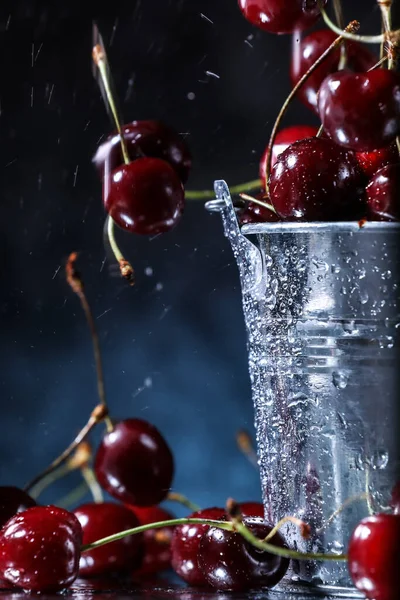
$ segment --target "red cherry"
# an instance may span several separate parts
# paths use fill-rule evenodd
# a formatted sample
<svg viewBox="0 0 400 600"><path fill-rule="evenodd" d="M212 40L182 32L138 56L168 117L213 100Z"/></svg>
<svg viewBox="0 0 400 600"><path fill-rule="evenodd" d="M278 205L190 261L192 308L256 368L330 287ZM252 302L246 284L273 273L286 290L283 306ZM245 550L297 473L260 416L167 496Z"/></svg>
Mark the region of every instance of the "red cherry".
<svg viewBox="0 0 400 600"><path fill-rule="evenodd" d="M133 573L134 577L153 574L167 569L171 567L171 541L174 529L173 525L157 529L148 530L143 533L144 545L144 557L142 562L140 568ZM158 506L150 507L129 507L137 517L141 525L148 524L172 519L176 518L171 513Z"/></svg>
<svg viewBox="0 0 400 600"><path fill-rule="evenodd" d="M82 541L82 530L79 522L73 514L63 509L53 506L40 507L36 506L16 515L9 520L0 532L0 573L1 577L16 586L28 591L41 592L55 592L66 588L76 579L79 567L80 549Z"/></svg>
<svg viewBox="0 0 400 600"><path fill-rule="evenodd" d="M326 77L321 86L318 97L318 110L324 129L332 140L344 147L361 152L370 151L387 146L393 141L400 132L400 75L393 70L377 69L363 74L357 74L346 71L340 71Z"/></svg>
<svg viewBox="0 0 400 600"><path fill-rule="evenodd" d="M239 533L223 530L212 526L208 531L203 534L199 545L198 558L198 564L208 583L219 590L228 591L244 591L265 586L272 587L276 585L286 573L289 564L289 560L258 549L248 542ZM260 519L249 519L244 521L254 535L263 540L273 529ZM285 542L278 532L271 540L272 544L283 547Z"/></svg>
<svg viewBox="0 0 400 600"><path fill-rule="evenodd" d="M310 27L316 22L320 15L317 0L287 0L284 2L281 0L239 0L239 6L246 19L252 24L266 31L277 34L292 33L295 31L301 31Z"/></svg>
<svg viewBox="0 0 400 600"><path fill-rule="evenodd" d="M79 572L80 577L90 577L115 573L128 572L141 563L143 548L142 536L136 534L82 553L80 561ZM139 522L135 514L126 507L119 504L106 502L102 503L88 503L77 508L74 512L82 527L83 533L83 544L88 544L107 536L139 526Z"/></svg>
<svg viewBox="0 0 400 600"><path fill-rule="evenodd" d="M316 61L337 37L336 33L329 29L315 31L311 33L297 44L292 58L290 75L293 87L301 78L312 66ZM308 78L296 95L303 103L314 111L318 113L317 98L317 94L324 79L327 75L338 71L341 54L340 48L336 48L324 61ZM366 47L359 43L346 41L347 63L347 68L356 72L361 72L366 71L374 65L377 59Z"/></svg>
<svg viewBox="0 0 400 600"><path fill-rule="evenodd" d="M241 513L244 518L249 517L258 517L264 519L264 506L261 502L256 502L250 501L252 502L244 502L239 504L239 506Z"/></svg>
<svg viewBox="0 0 400 600"><path fill-rule="evenodd" d="M133 162L117 167L104 182L104 201L105 209L120 227L130 232L143 235L153 235L170 230L176 225L182 214L184 206L184 191L180 179L170 164L158 158L139 158Z"/></svg>
<svg viewBox="0 0 400 600"><path fill-rule="evenodd" d="M0 528L14 515L36 505L35 500L22 490L13 486L0 486Z"/></svg>
<svg viewBox="0 0 400 600"><path fill-rule="evenodd" d="M386 147L369 152L356 152L356 157L359 164L365 174L369 179L373 177L378 170L388 165L399 163L400 159L396 143L394 143Z"/></svg>
<svg viewBox="0 0 400 600"><path fill-rule="evenodd" d="M341 148L328 139L320 138L309 138L295 143L290 146L281 154L272 171L269 183L270 199L277 212L281 217L293 220L322 221L333 221L358 220L366 215L366 207L363 199L364 189L363 176L354 154Z"/></svg>
<svg viewBox="0 0 400 600"><path fill-rule="evenodd" d="M391 498L391 505L394 511L394 514L399 515L400 515L400 481L398 481L394 487L392 491Z"/></svg>
<svg viewBox="0 0 400 600"><path fill-rule="evenodd" d="M313 137L318 133L318 128L306 125L297 125L285 128L279 131L276 136L272 150L271 161L271 167L273 167L281 153L289 146L295 142L307 138ZM268 144L260 162L259 171L259 175L263 182L265 179L265 163L268 152Z"/></svg>
<svg viewBox="0 0 400 600"><path fill-rule="evenodd" d="M249 202L240 216L240 225L255 223L272 222L277 222L281 220L279 216L272 211L267 208L253 202Z"/></svg>
<svg viewBox="0 0 400 600"><path fill-rule="evenodd" d="M193 586L205 586L207 583L202 569L198 567L197 559L200 541L203 535L210 527L206 525L196 524L188 524L176 527L172 538L171 547L172 558L171 559L172 566L176 573L186 582ZM190 515L189 518L199 518L217 520L225 518L225 512L223 508L214 507L197 511Z"/></svg>
<svg viewBox="0 0 400 600"><path fill-rule="evenodd" d="M127 504L141 506L149 506L157 504L164 500L170 488L174 471L174 461L169 447L161 434L154 426L147 422L139 419L128 419L115 424L113 431L106 433L102 440L95 458L95 472L100 485L115 498Z"/></svg>
<svg viewBox="0 0 400 600"><path fill-rule="evenodd" d="M362 520L356 528L351 537L348 552L348 566L353 581L358 590L364 593L369 600L398 600L400 587L400 576L399 572L400 558L400 515L377 514Z"/></svg>
<svg viewBox="0 0 400 600"><path fill-rule="evenodd" d="M396 221L400 220L400 164L393 164L385 167L379 170L370 181L366 188L367 199L370 212L370 220L383 220Z"/></svg>
<svg viewBox="0 0 400 600"><path fill-rule="evenodd" d="M187 181L191 165L191 156L187 144L177 132L160 121L152 120L134 121L123 126L124 139L127 145L128 153L131 160L143 157L158 158L162 159L169 163L174 169L183 183ZM123 160L119 134L115 132L108 137L106 141L99 146L93 160L102 177L106 161L108 161L108 168L110 172L123 164Z"/></svg>

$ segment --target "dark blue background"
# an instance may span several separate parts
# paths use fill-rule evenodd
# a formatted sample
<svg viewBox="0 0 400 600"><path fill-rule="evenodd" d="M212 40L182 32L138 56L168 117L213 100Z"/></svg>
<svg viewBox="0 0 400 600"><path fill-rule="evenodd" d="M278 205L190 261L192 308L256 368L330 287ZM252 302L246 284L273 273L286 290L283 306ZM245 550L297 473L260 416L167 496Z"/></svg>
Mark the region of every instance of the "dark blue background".
<svg viewBox="0 0 400 600"><path fill-rule="evenodd" d="M118 417L139 416L153 421L164 433L175 453L177 468L174 486L203 505L222 504L228 495L244 500L260 497L258 474L236 449L235 434L239 428L253 429L253 419L238 275L218 217L208 215L200 202L189 202L182 223L173 232L152 240L119 233L120 244L137 271L137 285L132 289L119 279L111 262L104 263L103 219L100 184L90 162L97 143L111 128L91 72L91 22L97 18L106 43L125 119L162 118L186 136L195 157L189 188L211 188L214 178L225 178L232 184L257 177L258 162L276 115L289 90L288 70L291 48L290 36L274 37L255 30L242 17L235 0L181 0L114 1L106 5L74 0L62 3L16 0L2 3L0 15L1 97L0 136L0 332L0 398L1 404L0 483L21 485L64 448L84 422L97 400L91 342L79 304L64 282L64 262L71 250L81 251L80 263L103 347L108 399L113 414ZM381 29L374 0L353 0L346 16L363 20L364 32ZM294 104L285 123L315 123L315 118L298 104ZM80 481L77 475L59 483L45 498L53 501ZM207 70L217 74L219 79L205 74Z"/></svg>

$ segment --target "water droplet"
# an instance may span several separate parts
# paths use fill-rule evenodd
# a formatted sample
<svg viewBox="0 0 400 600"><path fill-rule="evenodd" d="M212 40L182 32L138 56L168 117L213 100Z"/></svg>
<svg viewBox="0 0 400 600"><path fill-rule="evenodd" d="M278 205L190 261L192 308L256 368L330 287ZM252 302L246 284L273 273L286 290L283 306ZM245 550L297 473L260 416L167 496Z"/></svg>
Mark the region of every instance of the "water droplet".
<svg viewBox="0 0 400 600"><path fill-rule="evenodd" d="M360 300L361 304L365 304L367 303L369 299L369 295L367 290L360 290Z"/></svg>
<svg viewBox="0 0 400 600"><path fill-rule="evenodd" d="M348 384L349 379L349 375L341 371L334 371L332 374L332 380L335 387L342 390L346 388Z"/></svg>

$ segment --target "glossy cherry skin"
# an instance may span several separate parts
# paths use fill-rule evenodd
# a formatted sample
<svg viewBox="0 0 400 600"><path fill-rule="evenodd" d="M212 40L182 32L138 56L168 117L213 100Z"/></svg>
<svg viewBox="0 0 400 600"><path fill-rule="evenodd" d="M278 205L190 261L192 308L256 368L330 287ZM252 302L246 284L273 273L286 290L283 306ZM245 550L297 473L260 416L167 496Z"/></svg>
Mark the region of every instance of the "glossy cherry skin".
<svg viewBox="0 0 400 600"><path fill-rule="evenodd" d="M136 534L82 553L80 561L79 572L80 577L93 577L106 575L112 573L121 573L128 572L141 563L143 552L143 541L141 535ZM82 527L83 533L83 544L85 545L113 534L139 526L139 521L133 512L123 505L109 502L102 503L88 503L77 508L74 512Z"/></svg>
<svg viewBox="0 0 400 600"><path fill-rule="evenodd" d="M216 589L224 591L246 591L254 588L275 586L286 573L289 563L287 559L273 555L267 552L259 550L245 540L240 534L211 527L202 537L199 545L198 564L204 574L206 581ZM254 535L262 539L268 535L272 528L261 519L244 519L246 524ZM272 544L283 547L285 542L279 532L271 540Z"/></svg>
<svg viewBox="0 0 400 600"><path fill-rule="evenodd" d="M370 151L387 146L392 142L400 132L400 75L395 71L384 69L377 69L361 75L347 71L340 71L326 77L321 86L318 97L318 108L321 121L325 131L334 142L346 148L361 152Z"/></svg>
<svg viewBox="0 0 400 600"><path fill-rule="evenodd" d="M281 221L281 218L272 211L267 208L253 202L249 202L241 214L239 218L241 225L256 223L271 222L276 222Z"/></svg>
<svg viewBox="0 0 400 600"><path fill-rule="evenodd" d="M386 147L369 152L356 152L356 158L362 170L369 179L373 177L377 171L386 166L399 163L400 161L399 152L396 143L393 143Z"/></svg>
<svg viewBox="0 0 400 600"><path fill-rule="evenodd" d="M370 211L370 219L375 220L396 221L400 220L400 164L396 164L387 166L379 170L370 181L366 188L367 200Z"/></svg>
<svg viewBox="0 0 400 600"><path fill-rule="evenodd" d="M400 560L400 515L376 514L362 520L356 528L351 537L348 550L348 565L351 577L357 589L364 593L369 600L398 600L400 587L400 574L399 570Z"/></svg>
<svg viewBox="0 0 400 600"><path fill-rule="evenodd" d="M0 486L0 528L14 515L36 505L35 500L22 490L13 486Z"/></svg>
<svg viewBox="0 0 400 600"><path fill-rule="evenodd" d="M181 181L172 166L164 160L157 158L139 158L133 162L119 166L109 176L104 178L103 200L106 211L121 228L133 233L144 235L153 235L171 230L179 221L184 208L184 191Z"/></svg>
<svg viewBox="0 0 400 600"><path fill-rule="evenodd" d="M113 497L127 504L139 506L150 506L160 503L167 495L171 485L174 472L174 460L170 449L160 432L152 425L146 421L139 419L126 419L115 424L113 431L105 434L100 445L95 458L95 472L100 485Z"/></svg>
<svg viewBox="0 0 400 600"><path fill-rule="evenodd" d="M203 572L197 562L200 542L204 533L209 530L209 526L198 524L189 524L176 527L172 538L171 547L172 556L171 561L172 566L176 573L185 581L192 586L206 586L208 585ZM223 520L226 516L224 508L213 507L194 512L188 518L197 518L217 520Z"/></svg>
<svg viewBox="0 0 400 600"><path fill-rule="evenodd" d="M171 568L171 541L174 529L172 526L156 529L151 529L143 533L144 547L144 556L140 567L132 573L135 578L149 575ZM129 507L134 513L142 525L168 520L175 519L174 515L159 506L154 506L150 507Z"/></svg>
<svg viewBox="0 0 400 600"><path fill-rule="evenodd" d="M284 2L281 0L239 0L239 6L244 16L250 23L263 30L272 33L279 34L292 33L295 31L301 31L310 27L318 20L320 13L317 0L309 0L305 3L304 0L287 0Z"/></svg>
<svg viewBox="0 0 400 600"><path fill-rule="evenodd" d="M363 198L364 192L364 177L356 160L354 154L341 148L328 139L320 138L311 138L294 143L286 149L280 156L272 170L269 183L270 199L278 214L283 218L291 220L322 221L345 221L358 220L366 215L366 206Z"/></svg>
<svg viewBox="0 0 400 600"><path fill-rule="evenodd" d="M312 32L297 44L295 48L291 63L290 74L293 87L331 44L337 37L336 33L328 29L323 29ZM336 48L324 61L308 78L297 93L297 97L307 106L313 111L318 113L318 109L317 94L323 81L327 75L338 71L341 54L340 48ZM352 42L346 41L347 61L346 68L356 72L362 72L366 71L373 66L377 61L374 55L363 45L356 42Z"/></svg>
<svg viewBox="0 0 400 600"><path fill-rule="evenodd" d="M392 491L391 498L391 507L393 508L394 514L399 515L400 515L400 481L398 481L394 487Z"/></svg>
<svg viewBox="0 0 400 600"><path fill-rule="evenodd" d="M172 166L183 183L187 181L192 161L190 152L186 143L177 132L160 121L154 120L143 120L130 123L123 126L123 132L129 156L132 161L142 157L159 158L164 160ZM102 177L104 176L105 163L107 162L107 168L110 172L124 163L122 154L119 134L115 132L102 143L97 150L93 160Z"/></svg>
<svg viewBox="0 0 400 600"><path fill-rule="evenodd" d="M80 554L82 539L82 530L79 522L73 514L63 509L52 506L41 507L37 506L16 515L7 522L0 533L0 576L14 585L27 591L38 592L57 592L69 586L76 578L78 574Z"/></svg>
<svg viewBox="0 0 400 600"><path fill-rule="evenodd" d="M281 153L289 146L295 142L307 138L313 137L318 133L318 128L306 125L294 125L296 126L291 126L278 131L272 150L271 161L271 167L273 167ZM265 178L265 163L268 152L268 147L267 145L260 162L259 171L259 175L264 183Z"/></svg>

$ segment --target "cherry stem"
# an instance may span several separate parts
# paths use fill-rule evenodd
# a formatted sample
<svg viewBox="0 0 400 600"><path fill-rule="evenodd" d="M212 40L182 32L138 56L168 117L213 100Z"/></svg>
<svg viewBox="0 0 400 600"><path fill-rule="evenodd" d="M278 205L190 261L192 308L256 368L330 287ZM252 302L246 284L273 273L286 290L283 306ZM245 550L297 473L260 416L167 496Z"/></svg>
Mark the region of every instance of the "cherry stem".
<svg viewBox="0 0 400 600"><path fill-rule="evenodd" d="M134 275L134 271L129 261L126 260L121 251L116 241L115 236L115 223L109 214L106 220L106 227L108 239L113 253L116 259L119 264L120 272L123 278L127 280L130 285L134 285L135 281Z"/></svg>
<svg viewBox="0 0 400 600"><path fill-rule="evenodd" d="M298 528L303 539L307 539L310 537L311 529L309 525L300 519L292 516L286 516L279 521L271 531L262 541L267 542L274 537L274 536L285 524L289 522L293 524Z"/></svg>
<svg viewBox="0 0 400 600"><path fill-rule="evenodd" d="M75 252L71 253L66 264L66 278L68 283L73 291L78 297L81 303L90 331L93 346L93 350L96 366L98 395L101 403L105 410L103 418L109 432L113 430L113 425L108 415L108 410L105 391L103 370L100 346L98 335L91 309L85 294L84 289L83 281L75 266L78 254Z"/></svg>
<svg viewBox="0 0 400 600"><path fill-rule="evenodd" d="M385 55L374 65L370 68L369 68L367 72L373 71L374 70L378 68L383 64L389 59L388 55Z"/></svg>
<svg viewBox="0 0 400 600"><path fill-rule="evenodd" d="M86 481L83 481L76 487L64 496L58 500L54 505L65 508L68 508L79 503L83 497L88 493L88 487Z"/></svg>
<svg viewBox="0 0 400 600"><path fill-rule="evenodd" d="M44 490L57 481L62 478L69 474L73 470L68 463L60 466L46 475L35 485L30 489L29 495L36 500L37 500Z"/></svg>
<svg viewBox="0 0 400 600"><path fill-rule="evenodd" d="M122 153L125 164L129 164L130 161L121 123L121 122L113 95L111 90L112 86L112 79L109 67L109 65L105 49L102 44L97 44L93 47L92 54L93 60L99 71L104 88L108 104L111 110L116 127L119 134Z"/></svg>
<svg viewBox="0 0 400 600"><path fill-rule="evenodd" d="M260 189L262 183L261 179L257 179L248 182L239 184L235 186L230 187L230 191L232 195L237 195L243 192L256 190ZM209 199L215 197L215 190L185 190L185 198L189 200L198 200Z"/></svg>
<svg viewBox="0 0 400 600"><path fill-rule="evenodd" d="M236 435L236 439L237 445L240 451L245 455L248 460L254 467L258 469L258 457L253 444L252 439L249 433L245 430L239 430Z"/></svg>
<svg viewBox="0 0 400 600"><path fill-rule="evenodd" d="M318 0L319 9L324 20L326 25L333 31L344 38L354 41L363 42L363 43L380 44L386 40L386 35L382 34L374 36L367 36L357 35L351 32L347 31L342 31L329 17L323 5L321 0Z"/></svg>
<svg viewBox="0 0 400 600"><path fill-rule="evenodd" d="M344 501L340 507L334 511L321 527L316 530L316 533L320 533L329 526L334 519L339 515L350 505L357 501L367 500L369 496L369 493L362 493L355 496L351 497Z"/></svg>
<svg viewBox="0 0 400 600"><path fill-rule="evenodd" d="M255 203L267 209L275 214L277 214L275 209L272 204L264 202L264 201L258 199L247 194L242 193L238 195L241 196L239 197L246 201Z"/></svg>
<svg viewBox="0 0 400 600"><path fill-rule="evenodd" d="M81 472L86 484L90 491L92 495L93 499L95 503L104 503L104 498L102 490L98 482L93 469L88 463L81 468Z"/></svg>
<svg viewBox="0 0 400 600"><path fill-rule="evenodd" d="M28 492L32 489L44 478L54 471L64 462L68 459L95 426L106 419L107 413L107 408L103 405L98 405L93 411L88 421L68 447L44 470L27 484L23 489Z"/></svg>
<svg viewBox="0 0 400 600"><path fill-rule="evenodd" d="M264 184L266 192L268 193L268 182L271 170L272 150L277 132L280 126L282 120L292 100L298 91L312 74L338 46L344 40L344 32L339 30L340 35L332 43L321 55L301 78L294 87L283 104L273 127L269 142L264 165L262 166L261 170L265 172L265 180ZM360 25L357 21L353 21L345 28L345 32L350 31L357 31Z"/></svg>
<svg viewBox="0 0 400 600"><path fill-rule="evenodd" d="M391 15L392 0L377 0L381 12L383 31L387 34L391 33L391 28L392 24ZM390 40L388 40L389 49L388 50L388 69L394 69L394 51L393 42ZM384 49L384 44L382 44L382 45Z"/></svg>
<svg viewBox="0 0 400 600"><path fill-rule="evenodd" d="M185 496L182 494L174 492L169 492L167 496L166 500L175 502L181 504L193 512L199 511L200 510L200 506L195 503L191 501Z"/></svg>
<svg viewBox="0 0 400 600"><path fill-rule="evenodd" d="M297 560L318 560L341 561L347 561L347 555L313 553L305 553L276 546L260 539L253 535L251 531L244 524L237 521L231 522L197 518L179 518L177 519L167 520L140 526L117 533L98 540L92 543L85 545L81 548L82 552L88 551L124 538L131 535L142 533L149 530L181 525L200 524L238 533L254 546L260 549L268 552L274 555Z"/></svg>
<svg viewBox="0 0 400 600"><path fill-rule="evenodd" d="M334 0L333 4L335 16L338 25L341 30L345 29L345 24L341 0ZM338 70L343 70L347 63L347 49L346 44L341 44L341 54L339 63Z"/></svg>

